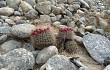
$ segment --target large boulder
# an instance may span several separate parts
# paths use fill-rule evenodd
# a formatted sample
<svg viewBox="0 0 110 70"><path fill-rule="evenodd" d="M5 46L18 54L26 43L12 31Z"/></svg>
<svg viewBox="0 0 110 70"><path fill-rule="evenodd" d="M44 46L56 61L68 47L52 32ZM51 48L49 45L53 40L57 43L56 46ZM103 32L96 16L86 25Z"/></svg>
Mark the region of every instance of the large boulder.
<svg viewBox="0 0 110 70"><path fill-rule="evenodd" d="M32 30L36 28L34 25L28 24L21 24L17 25L14 25L11 30L12 34L16 36L21 38L25 38L30 36Z"/></svg>
<svg viewBox="0 0 110 70"><path fill-rule="evenodd" d="M49 14L51 11L51 2L49 1L44 1L46 2L42 2L37 4L36 5L35 9L42 14Z"/></svg>
<svg viewBox="0 0 110 70"><path fill-rule="evenodd" d="M14 13L14 9L7 7L3 7L1 8L0 9L0 15L7 16L9 16L13 14Z"/></svg>
<svg viewBox="0 0 110 70"><path fill-rule="evenodd" d="M29 3L25 1L21 1L20 6L23 12L28 12L28 11L33 9L33 8Z"/></svg>
<svg viewBox="0 0 110 70"><path fill-rule="evenodd" d="M110 50L109 52L110 48L110 41L105 37L100 35L94 34L90 34L90 33L86 35L83 37L83 43L85 47L93 59L100 63L104 63L104 60L108 57L110 57Z"/></svg>
<svg viewBox="0 0 110 70"><path fill-rule="evenodd" d="M77 70L76 66L70 62L69 58L65 57L67 56L61 55L55 55L53 56L47 61L45 65L46 65L46 70Z"/></svg>
<svg viewBox="0 0 110 70"><path fill-rule="evenodd" d="M20 49L16 49L7 53L7 54L2 55L2 56L3 61L2 59L3 63L2 61L4 67L8 69L9 70L25 70L32 69L35 63L35 61L34 57L32 53L22 48L18 48ZM0 60L0 62L1 62L1 61Z"/></svg>
<svg viewBox="0 0 110 70"><path fill-rule="evenodd" d="M11 41L8 41L4 43L1 45L1 49L6 52L9 52L10 51L21 47L21 43L17 41L13 40L9 40Z"/></svg>
<svg viewBox="0 0 110 70"><path fill-rule="evenodd" d="M8 5L9 7L15 9L13 10L18 10L20 2L22 1L20 0L6 0L7 7Z"/></svg>
<svg viewBox="0 0 110 70"><path fill-rule="evenodd" d="M36 63L39 64L46 63L48 59L57 54L58 54L58 49L54 46L50 46L46 48L45 48L39 52L37 58L36 59Z"/></svg>

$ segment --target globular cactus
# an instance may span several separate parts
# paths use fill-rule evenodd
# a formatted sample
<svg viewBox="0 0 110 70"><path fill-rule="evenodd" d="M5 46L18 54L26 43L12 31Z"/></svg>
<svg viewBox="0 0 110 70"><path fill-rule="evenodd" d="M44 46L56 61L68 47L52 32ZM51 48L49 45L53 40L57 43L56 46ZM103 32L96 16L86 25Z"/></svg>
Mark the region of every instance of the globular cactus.
<svg viewBox="0 0 110 70"><path fill-rule="evenodd" d="M65 50L70 53L72 52L76 52L77 48L77 44L73 41L67 41L64 46L64 50Z"/></svg>
<svg viewBox="0 0 110 70"><path fill-rule="evenodd" d="M73 28L65 26L61 26L60 28L59 26L59 30L58 37L65 39L72 39L73 37Z"/></svg>
<svg viewBox="0 0 110 70"><path fill-rule="evenodd" d="M57 48L59 49L63 49L64 47L65 42L66 44L66 41L70 41L73 40L73 34L74 36L73 31L74 30L70 27L65 26L61 26L60 28L59 26L59 32L57 38Z"/></svg>
<svg viewBox="0 0 110 70"><path fill-rule="evenodd" d="M45 26L41 26L43 27L38 27L34 30L32 31L31 35L31 39L32 43L36 48L40 50L44 48L45 47L47 47L54 44L55 42L55 37L50 29L52 28Z"/></svg>

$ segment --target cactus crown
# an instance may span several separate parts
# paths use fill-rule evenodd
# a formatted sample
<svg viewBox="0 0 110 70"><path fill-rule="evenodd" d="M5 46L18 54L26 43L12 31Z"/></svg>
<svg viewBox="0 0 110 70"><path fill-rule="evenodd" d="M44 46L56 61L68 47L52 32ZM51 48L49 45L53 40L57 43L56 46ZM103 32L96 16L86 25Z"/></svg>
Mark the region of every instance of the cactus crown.
<svg viewBox="0 0 110 70"><path fill-rule="evenodd" d="M43 33L51 29L50 28L48 25L48 27L38 28L37 28L34 30L32 30L31 35L31 36L35 36L41 33Z"/></svg>
<svg viewBox="0 0 110 70"><path fill-rule="evenodd" d="M74 28L70 27L61 26L60 28L59 26L59 31L73 31L73 29Z"/></svg>

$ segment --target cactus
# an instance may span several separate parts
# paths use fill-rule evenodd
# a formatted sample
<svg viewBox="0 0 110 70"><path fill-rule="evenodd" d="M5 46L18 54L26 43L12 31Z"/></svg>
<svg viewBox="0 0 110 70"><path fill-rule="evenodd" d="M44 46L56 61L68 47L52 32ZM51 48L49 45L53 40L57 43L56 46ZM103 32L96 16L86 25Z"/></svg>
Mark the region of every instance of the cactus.
<svg viewBox="0 0 110 70"><path fill-rule="evenodd" d="M72 39L73 37L73 29L70 27L62 26L58 28L60 29L59 30L58 37L65 39Z"/></svg>
<svg viewBox="0 0 110 70"><path fill-rule="evenodd" d="M55 38L51 30L50 31L50 27L44 26L40 27L38 27L34 30L31 32L31 40L33 45L38 49L44 49L42 48L47 47L54 44L55 42Z"/></svg>
<svg viewBox="0 0 110 70"><path fill-rule="evenodd" d="M64 49L64 44L67 42L65 41L69 41L73 40L73 29L70 27L65 26L61 26L60 28L59 26L59 32L57 38L57 48L60 49Z"/></svg>
<svg viewBox="0 0 110 70"><path fill-rule="evenodd" d="M73 41L67 41L64 46L64 48L67 52L72 53L70 52L75 52L77 50L77 46L75 42Z"/></svg>

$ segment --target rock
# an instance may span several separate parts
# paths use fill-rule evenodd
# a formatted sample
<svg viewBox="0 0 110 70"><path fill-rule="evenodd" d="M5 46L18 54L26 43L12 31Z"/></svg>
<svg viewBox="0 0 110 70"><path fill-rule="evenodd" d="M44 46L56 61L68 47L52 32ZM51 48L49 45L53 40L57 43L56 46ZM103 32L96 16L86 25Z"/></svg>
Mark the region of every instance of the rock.
<svg viewBox="0 0 110 70"><path fill-rule="evenodd" d="M9 24L10 25L15 25L16 24L13 20L9 19L5 19L5 22Z"/></svg>
<svg viewBox="0 0 110 70"><path fill-rule="evenodd" d="M15 9L13 10L18 10L20 2L22 1L20 0L6 0L6 3L9 7Z"/></svg>
<svg viewBox="0 0 110 70"><path fill-rule="evenodd" d="M28 23L24 20L18 19L20 20L16 20L16 24L23 24Z"/></svg>
<svg viewBox="0 0 110 70"><path fill-rule="evenodd" d="M36 0L36 3L39 3L47 1L48 0Z"/></svg>
<svg viewBox="0 0 110 70"><path fill-rule="evenodd" d="M67 13L65 11L64 8L54 6L53 4L52 6L52 13L56 15L65 14Z"/></svg>
<svg viewBox="0 0 110 70"><path fill-rule="evenodd" d="M9 70L5 68L1 68L3 69L0 69L1 70Z"/></svg>
<svg viewBox="0 0 110 70"><path fill-rule="evenodd" d="M6 7L6 1L0 1L0 9L2 7Z"/></svg>
<svg viewBox="0 0 110 70"><path fill-rule="evenodd" d="M51 23L51 19L50 16L46 15L40 15L40 20L44 22L45 23Z"/></svg>
<svg viewBox="0 0 110 70"><path fill-rule="evenodd" d="M14 14L16 16L21 16L21 13L19 11L15 11Z"/></svg>
<svg viewBox="0 0 110 70"><path fill-rule="evenodd" d="M69 10L65 10L67 16L72 17L73 16L71 12Z"/></svg>
<svg viewBox="0 0 110 70"><path fill-rule="evenodd" d="M85 47L93 59L100 63L104 63L104 59L108 57L110 57L110 53L109 55L110 52L109 49L110 51L109 45L110 47L110 42L107 38L100 35L94 34L90 34L90 33L86 35L83 37L83 42Z"/></svg>
<svg viewBox="0 0 110 70"><path fill-rule="evenodd" d="M30 5L30 4L25 1L21 1L20 6L23 12L27 12L32 9L34 8Z"/></svg>
<svg viewBox="0 0 110 70"><path fill-rule="evenodd" d="M41 66L40 69L41 70L45 70L46 67L45 64Z"/></svg>
<svg viewBox="0 0 110 70"><path fill-rule="evenodd" d="M69 4L73 4L75 0L67 0Z"/></svg>
<svg viewBox="0 0 110 70"><path fill-rule="evenodd" d="M8 53L3 55L4 57L4 62L3 63L5 67L9 70L25 70L32 69L35 63L35 61L34 57L32 53L22 48L18 48L20 49L16 49L12 51L8 52Z"/></svg>
<svg viewBox="0 0 110 70"><path fill-rule="evenodd" d="M10 18L7 16L0 16L1 19L4 20Z"/></svg>
<svg viewBox="0 0 110 70"><path fill-rule="evenodd" d="M49 14L51 11L51 2L49 1L44 1L46 2L42 2L37 4L36 5L35 9L42 14Z"/></svg>
<svg viewBox="0 0 110 70"><path fill-rule="evenodd" d="M57 3L67 3L67 0L57 0Z"/></svg>
<svg viewBox="0 0 110 70"><path fill-rule="evenodd" d="M104 36L105 36L105 33L103 29L96 29L92 32L95 34L98 34Z"/></svg>
<svg viewBox="0 0 110 70"><path fill-rule="evenodd" d="M61 19L62 17L60 14L58 15L56 15L56 19L57 21Z"/></svg>
<svg viewBox="0 0 110 70"><path fill-rule="evenodd" d="M11 41L8 41L4 43L1 45L1 49L6 52L9 52L10 51L21 47L21 43L17 41L13 40L9 40Z"/></svg>
<svg viewBox="0 0 110 70"><path fill-rule="evenodd" d="M109 65L107 66L106 66L104 70L110 70L110 65Z"/></svg>
<svg viewBox="0 0 110 70"><path fill-rule="evenodd" d="M30 5L34 7L35 3L36 4L35 0L23 0L25 1L30 4Z"/></svg>
<svg viewBox="0 0 110 70"><path fill-rule="evenodd" d="M37 15L38 17L38 12L34 9L30 10L25 14L25 16L28 20L29 19L36 19Z"/></svg>
<svg viewBox="0 0 110 70"><path fill-rule="evenodd" d="M69 23L66 25L73 28L76 26L74 21L73 21Z"/></svg>
<svg viewBox="0 0 110 70"><path fill-rule="evenodd" d="M84 8L89 9L91 7L83 0L79 0L80 4L81 2L81 7Z"/></svg>
<svg viewBox="0 0 110 70"><path fill-rule="evenodd" d="M54 22L56 21L56 17L51 17L51 21Z"/></svg>
<svg viewBox="0 0 110 70"><path fill-rule="evenodd" d="M50 46L46 48L45 48L39 52L37 58L36 57L36 62L37 64L41 64L46 63L48 59L57 54L58 54L58 49L54 46Z"/></svg>
<svg viewBox="0 0 110 70"><path fill-rule="evenodd" d="M91 70L89 68L85 67L81 67L77 70Z"/></svg>
<svg viewBox="0 0 110 70"><path fill-rule="evenodd" d="M66 56L62 55L57 55L53 56L47 61L45 65L46 65L46 70L77 70L75 65L70 62L70 61Z"/></svg>
<svg viewBox="0 0 110 70"><path fill-rule="evenodd" d="M83 38L79 36L74 36L74 40L79 44L83 44Z"/></svg>
<svg viewBox="0 0 110 70"><path fill-rule="evenodd" d="M3 34L10 34L11 32L11 27L9 26L1 26L0 29L0 33Z"/></svg>
<svg viewBox="0 0 110 70"><path fill-rule="evenodd" d="M9 35L5 35L5 34L1 36L0 37L0 43L3 43L7 40L8 36Z"/></svg>
<svg viewBox="0 0 110 70"><path fill-rule="evenodd" d="M32 46L33 45L29 43L25 43L23 46L23 48L24 48L29 51L34 51L36 49Z"/></svg>
<svg viewBox="0 0 110 70"><path fill-rule="evenodd" d="M95 26L86 26L85 29L87 31L92 32L96 29Z"/></svg>
<svg viewBox="0 0 110 70"><path fill-rule="evenodd" d="M0 15L7 16L9 16L13 14L14 13L14 9L6 7L2 7L1 9L0 7Z"/></svg>
<svg viewBox="0 0 110 70"><path fill-rule="evenodd" d="M17 25L14 25L11 30L12 34L16 36L21 38L25 38L30 36L32 30L36 28L34 25L28 24L21 24Z"/></svg>

